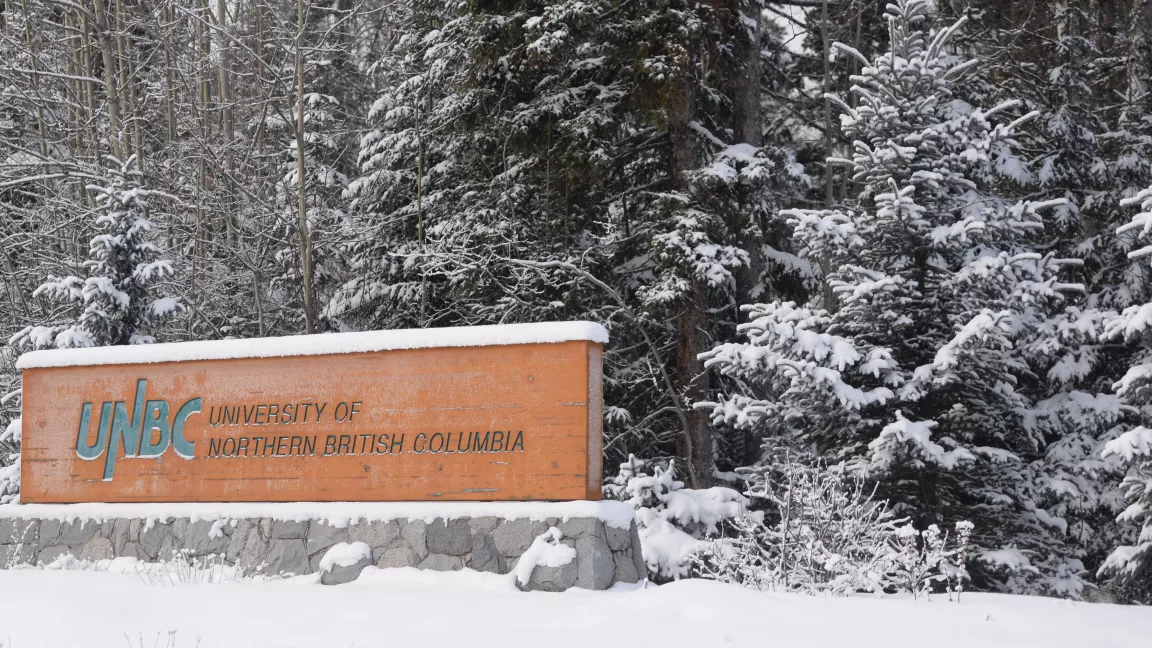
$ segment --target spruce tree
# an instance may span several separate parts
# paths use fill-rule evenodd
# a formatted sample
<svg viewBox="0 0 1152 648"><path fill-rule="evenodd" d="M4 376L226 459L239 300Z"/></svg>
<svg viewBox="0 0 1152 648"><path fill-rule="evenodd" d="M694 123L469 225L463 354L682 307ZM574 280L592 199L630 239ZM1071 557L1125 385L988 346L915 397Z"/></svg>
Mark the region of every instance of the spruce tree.
<svg viewBox="0 0 1152 648"><path fill-rule="evenodd" d="M758 146L758 116L734 108L753 47L746 20L759 9L756 2L735 2L729 10L691 2L534 2L478 6L420 2L409 5L395 50L380 65L392 81L372 110L375 129L361 140L361 172L348 186L353 209L348 235L352 275L329 303L327 316L353 327L452 325L584 318L605 322L615 341L606 356L609 447L623 459L631 451L692 457L683 476L692 484L711 482L717 447L706 418L689 405L706 394L698 355L718 336L731 335L737 277L750 263L781 202L804 177L786 152ZM762 268L742 276L745 290L772 281L779 268ZM626 435L628 442L611 443L616 434Z"/></svg>
<svg viewBox="0 0 1152 648"><path fill-rule="evenodd" d="M996 151L1015 146L1011 135L1026 119L995 125L1013 103L985 110L959 99L957 90L977 62L950 55L945 46L964 21L932 32L933 5L925 0L899 0L888 7L890 50L870 61L847 46L839 50L861 59L862 73L854 78L857 107L831 96L841 110L841 126L855 141L850 165L860 193L844 209L786 211L806 257L831 271L825 276L833 299L819 307L784 301L746 306L752 321L740 327L748 342L720 345L706 355L708 365L726 377L730 390L719 402L703 403L716 423L759 428L764 435L781 434L814 446L826 457L880 480L882 496L892 499L897 514L912 515L920 528L971 518L988 559L1018 537L1018 527L1032 526L1038 513L1016 495L1021 459L1042 450L1046 440L1021 424L1019 411L1032 405L1018 387L1029 371L1014 344L1060 305L1069 287L1056 277L1067 261L1036 252L1035 234L1044 228L1037 211L1052 204L1016 203L996 193Z"/></svg>
<svg viewBox="0 0 1152 648"><path fill-rule="evenodd" d="M1135 350L1133 364L1116 384L1117 394L1137 411L1138 426L1124 432L1107 444L1102 453L1104 457L1114 457L1124 461L1128 469L1123 484L1123 490L1128 506L1119 517L1140 526L1140 531L1134 543L1117 546L1099 571L1102 576L1112 578L1133 597L1147 601L1152 593L1147 581L1152 571L1152 428L1152 329L1152 302L1127 308L1109 323L1104 335L1104 339L1128 341ZM1137 205L1143 209L1129 223L1119 229L1119 233L1133 233L1146 244L1152 231L1152 186L1134 196L1121 202L1125 205ZM1131 252L1130 257L1143 260L1152 254L1152 245L1144 245Z"/></svg>
<svg viewBox="0 0 1152 648"><path fill-rule="evenodd" d="M89 272L84 276L53 277L34 292L34 296L44 295L57 299L75 316L64 314L57 322L25 328L12 339L12 344L26 343L36 348L68 348L152 343L161 324L184 309L178 297L167 296L162 281L174 273L172 264L162 257L162 251L152 240L153 223L148 218L149 199L156 194L141 186L141 174L135 167L135 157L122 161L110 157L107 183L90 185L100 212L95 224L99 233L92 237L89 248L89 258L82 264Z"/></svg>

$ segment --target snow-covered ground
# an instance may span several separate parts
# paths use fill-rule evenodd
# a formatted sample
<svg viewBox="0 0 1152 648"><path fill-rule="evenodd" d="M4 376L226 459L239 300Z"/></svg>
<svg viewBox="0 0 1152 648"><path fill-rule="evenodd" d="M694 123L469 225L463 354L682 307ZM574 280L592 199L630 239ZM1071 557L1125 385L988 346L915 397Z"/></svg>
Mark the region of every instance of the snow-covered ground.
<svg viewBox="0 0 1152 648"><path fill-rule="evenodd" d="M664 586L603 592L523 593L514 588L510 578L472 572L443 573L368 569L357 582L332 588L306 581L160 585L155 579L127 573L29 570L0 571L0 645L4 648L82 648L168 646L209 648L397 646L540 647L643 646L708 648L722 646L833 648L959 647L968 648L1095 648L1152 646L1152 609L1071 602L1050 599L966 593L959 604L935 597L931 600L814 597L754 592L709 581L683 581Z"/></svg>

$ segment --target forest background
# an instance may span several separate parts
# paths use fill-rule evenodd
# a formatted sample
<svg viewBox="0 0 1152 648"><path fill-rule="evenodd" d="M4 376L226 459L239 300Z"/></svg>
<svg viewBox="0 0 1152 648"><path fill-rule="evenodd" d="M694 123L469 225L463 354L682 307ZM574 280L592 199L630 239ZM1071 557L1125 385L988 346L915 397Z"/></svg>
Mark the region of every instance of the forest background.
<svg viewBox="0 0 1152 648"><path fill-rule="evenodd" d="M514 0L0 0L0 342L0 463L18 468L19 354L30 349L380 329L570 320L600 321L612 334L605 356L605 450L611 496L636 496L626 486L640 475L666 491L725 485L750 495L796 465L859 476L918 530L971 521L973 587L1084 598L1103 586L1114 599L1147 601L1152 591L1152 487L1148 323L1152 318L1145 235L1152 211L1152 0L898 0ZM0 480L0 498L17 496L15 482Z"/></svg>

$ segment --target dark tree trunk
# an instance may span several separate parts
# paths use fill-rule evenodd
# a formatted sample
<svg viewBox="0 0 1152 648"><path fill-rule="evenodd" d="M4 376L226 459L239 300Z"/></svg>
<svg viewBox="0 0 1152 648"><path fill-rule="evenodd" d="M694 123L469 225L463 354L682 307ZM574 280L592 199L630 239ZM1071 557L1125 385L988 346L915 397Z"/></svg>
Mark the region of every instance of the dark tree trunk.
<svg viewBox="0 0 1152 648"><path fill-rule="evenodd" d="M693 276L684 307L675 318L677 343L676 378L677 386L684 400L686 427L679 441L680 454L687 462L687 480L692 487L701 488L709 486L712 481L712 432L706 413L693 409L693 404L707 398L709 391L708 379L698 355L710 347L706 331L707 286L700 278ZM696 118L695 83L691 70L687 70L676 92L671 94L667 108L670 119L669 132L671 151L670 170L672 185L678 189L685 189L685 172L695 167L695 135L688 125Z"/></svg>

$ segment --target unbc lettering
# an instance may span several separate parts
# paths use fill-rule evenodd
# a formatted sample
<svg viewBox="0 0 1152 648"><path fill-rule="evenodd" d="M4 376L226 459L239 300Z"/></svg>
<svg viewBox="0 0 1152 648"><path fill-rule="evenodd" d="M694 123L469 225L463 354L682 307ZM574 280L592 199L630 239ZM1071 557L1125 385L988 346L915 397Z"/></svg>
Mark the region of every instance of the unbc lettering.
<svg viewBox="0 0 1152 648"><path fill-rule="evenodd" d="M132 410L128 410L126 401L102 402L95 435L91 429L93 402L82 404L75 451L80 459L92 461L105 456L103 480L110 481L114 477L115 463L122 451L124 458L158 458L170 447L182 458L189 460L195 458L195 443L184 438L184 428L188 417L201 411L202 399L198 397L190 399L178 408L172 417L168 401L146 399L147 379L138 379Z"/></svg>

